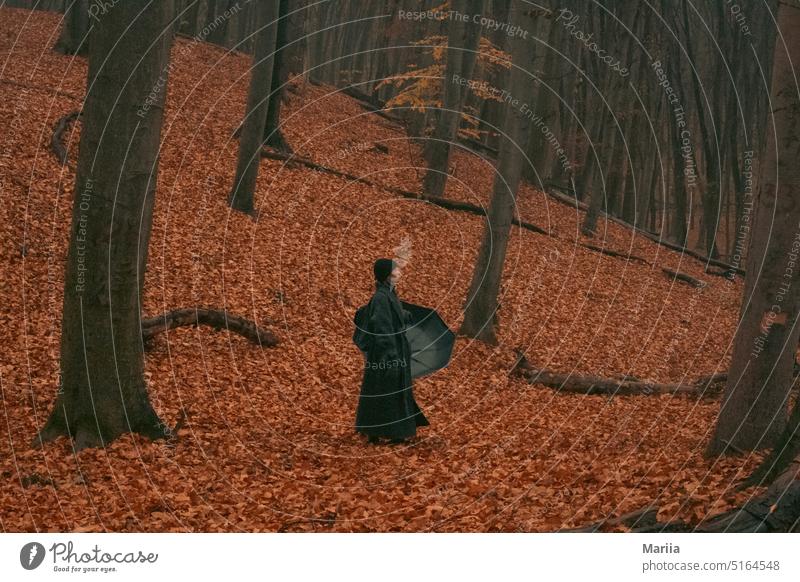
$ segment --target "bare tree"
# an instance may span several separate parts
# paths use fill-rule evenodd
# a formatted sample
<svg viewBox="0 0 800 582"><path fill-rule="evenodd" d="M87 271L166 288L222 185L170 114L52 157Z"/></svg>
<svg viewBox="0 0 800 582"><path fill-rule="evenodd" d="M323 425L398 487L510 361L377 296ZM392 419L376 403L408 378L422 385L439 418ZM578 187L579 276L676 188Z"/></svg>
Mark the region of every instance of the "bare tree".
<svg viewBox="0 0 800 582"><path fill-rule="evenodd" d="M54 48L59 53L70 55L78 55L85 56L88 52L88 37L90 29L90 19L89 4L88 0L72 0L66 9L59 38Z"/></svg>
<svg viewBox="0 0 800 582"><path fill-rule="evenodd" d="M782 3L779 8L779 27L781 35L775 46L772 79L772 131L761 167L761 186L758 196L755 225L748 255L746 272L752 294L745 293L741 321L735 338L731 367L715 432L707 450L710 456L737 450L751 450L773 446L786 427L789 391L792 383L793 366L800 333L798 318L800 311L800 265L797 261L800 249L800 166L797 162L800 157L800 94L792 64L800 61L800 8ZM797 445L796 425L784 441Z"/></svg>
<svg viewBox="0 0 800 582"><path fill-rule="evenodd" d="M451 145L456 138L461 119L461 114L467 92L467 83L472 77L480 40L480 15L484 12L483 0L459 0L454 3L454 15L449 22L448 46L443 85L443 107L438 111L437 120L432 138L426 142L425 156L429 166L423 180L423 188L427 195L440 196L444 194L449 167Z"/></svg>
<svg viewBox="0 0 800 582"><path fill-rule="evenodd" d="M506 103L504 123L504 136L500 145L499 159L488 216L466 303L464 318L459 333L493 344L497 343L496 334L498 297L510 230L516 202L516 194L521 175L523 155L530 132L532 107L524 100L532 96L534 48L530 40L518 35L512 42L512 54L511 91ZM522 0L512 0L511 22L520 26L522 30L532 30L535 19L532 7Z"/></svg>
<svg viewBox="0 0 800 582"><path fill-rule="evenodd" d="M34 443L66 435L74 437L76 449L105 444L125 432L137 432L156 439L166 433L149 400L144 375L140 296L144 260L151 229L164 99L167 68L172 34L169 24L173 12L170 0L144 3L122 2L96 17L89 55L88 90L84 111L66 271L61 346L61 384L54 410Z"/></svg>
<svg viewBox="0 0 800 582"><path fill-rule="evenodd" d="M303 10L305 4L303 0L280 0L279 4L280 12L278 23L276 45L272 77L270 88L270 96L263 141L268 145L283 152L292 153L292 149L286 140L280 126L280 114L283 101L286 94L286 85L291 74L299 74L303 69L305 48L303 26L307 10Z"/></svg>
<svg viewBox="0 0 800 582"><path fill-rule="evenodd" d="M278 25L279 2L259 2L256 12L258 25L255 52L245 117L242 127L237 168L233 186L229 199L230 207L251 215L254 211L254 193L256 186L263 142L264 130L269 103Z"/></svg>

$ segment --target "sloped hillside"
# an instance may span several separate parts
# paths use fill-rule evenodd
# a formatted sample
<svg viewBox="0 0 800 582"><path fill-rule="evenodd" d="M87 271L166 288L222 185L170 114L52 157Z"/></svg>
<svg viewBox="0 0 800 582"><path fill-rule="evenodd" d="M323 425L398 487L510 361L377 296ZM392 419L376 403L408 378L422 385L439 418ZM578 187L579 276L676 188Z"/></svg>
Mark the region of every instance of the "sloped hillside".
<svg viewBox="0 0 800 582"><path fill-rule="evenodd" d="M668 250L616 224L600 222L602 235L590 243L646 258L654 266L607 256L579 246L580 213L525 185L519 193L519 216L554 233L556 238L514 228L504 278L498 348L459 338L450 368L416 384L417 399L431 422L411 447L371 448L352 431L360 380L361 357L351 342L353 312L371 293L371 263L407 239L413 256L398 290L403 299L435 307L456 330L484 223L484 218L396 196L392 191L274 160L263 160L258 187L258 221L230 212L226 204L239 145L232 134L243 116L250 58L179 37L173 50L155 217L146 284L146 311L150 316L175 307L212 306L250 317L278 333L280 346L262 350L227 332L184 327L159 338L146 359L150 393L159 416L172 425L184 408L189 418L175 447L127 435L104 450L84 450L75 456L65 438L36 451L28 446L53 406L57 384L61 303L79 124L65 135L71 162L63 168L49 148L53 129L60 117L81 107L87 64L51 52L58 30L58 16L0 8L0 119L11 120L0 134L0 305L0 383L3 407L0 453L0 526L6 531L543 531L575 526L657 502L661 519L699 519L736 501L728 486L757 463L756 457L706 462L701 453L718 409L718 401L663 396L615 397L563 395L507 377L518 346L535 365L560 371L676 382L726 370L743 284L704 274L701 263ZM420 191L420 152L397 125L366 111L358 102L328 87L297 82L290 93L284 115L287 137L297 152L315 161L387 185ZM460 151L448 197L488 205L494 168L483 159ZM709 283L699 290L664 276L660 267L679 269Z"/></svg>

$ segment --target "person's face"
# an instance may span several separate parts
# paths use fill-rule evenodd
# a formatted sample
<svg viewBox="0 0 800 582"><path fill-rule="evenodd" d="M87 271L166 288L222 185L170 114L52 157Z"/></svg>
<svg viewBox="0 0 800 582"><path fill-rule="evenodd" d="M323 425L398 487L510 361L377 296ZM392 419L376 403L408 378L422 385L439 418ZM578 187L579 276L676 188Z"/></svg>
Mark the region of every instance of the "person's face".
<svg viewBox="0 0 800 582"><path fill-rule="evenodd" d="M392 271L390 275L389 280L392 285L396 285L399 280L401 277L401 270L399 267L395 267Z"/></svg>

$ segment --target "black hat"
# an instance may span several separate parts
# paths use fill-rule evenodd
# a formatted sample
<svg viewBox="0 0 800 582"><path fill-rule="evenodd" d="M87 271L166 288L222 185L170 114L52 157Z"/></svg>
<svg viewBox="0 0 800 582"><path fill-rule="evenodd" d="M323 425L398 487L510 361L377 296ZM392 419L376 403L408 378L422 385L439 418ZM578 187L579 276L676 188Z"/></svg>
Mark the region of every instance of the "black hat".
<svg viewBox="0 0 800 582"><path fill-rule="evenodd" d="M394 260L383 258L379 258L374 262L373 270L376 281L383 282L388 278L395 266Z"/></svg>

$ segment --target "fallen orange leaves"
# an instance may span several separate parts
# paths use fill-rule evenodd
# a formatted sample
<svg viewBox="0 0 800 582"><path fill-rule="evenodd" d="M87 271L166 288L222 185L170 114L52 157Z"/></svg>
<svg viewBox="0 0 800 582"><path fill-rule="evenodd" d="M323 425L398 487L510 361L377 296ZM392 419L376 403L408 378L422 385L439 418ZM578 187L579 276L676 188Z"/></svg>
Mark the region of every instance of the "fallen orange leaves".
<svg viewBox="0 0 800 582"><path fill-rule="evenodd" d="M370 264L408 236L414 250L398 293L408 301L434 306L456 330L484 224L483 218L398 198L385 190L263 159L257 196L258 221L228 211L225 200L233 177L237 143L231 136L244 112L249 57L200 43L173 53L157 198L146 285L145 312L190 305L219 306L274 326L282 345L266 351L224 331L181 328L158 337L146 360L151 398L162 419L172 425L184 409L189 420L172 445L127 434L103 451L86 450L75 456L65 438L34 452L28 445L53 405L57 383L63 273L74 177L47 150L54 123L77 104L55 90L83 94L86 64L49 51L59 16L4 8L0 10L0 118L15 120L11 131L1 132L0 279L0 377L5 438L0 439L0 522L7 531L541 531L578 526L655 503L661 519L700 519L749 495L731 493L728 486L758 464L755 456L710 463L701 453L719 403L674 397L592 397L560 395L506 377L519 346L540 367L600 375L626 374L668 383L726 369L743 285L707 276L699 263L662 248L616 224L602 222L594 243L646 258L659 269L590 252L573 241L581 215L525 184L519 193L519 217L559 233L560 241L527 231L512 230L500 307L500 347L493 348L459 337L450 367L416 385L417 400L432 421L412 447L369 447L352 430L363 361L351 342L353 312L371 293ZM401 131L329 87L306 85L290 95L284 114L285 134L300 156L395 187L418 192L422 173L409 170L422 156ZM457 151L458 180L448 182L448 197L487 205L493 173L483 160ZM666 279L659 267L675 268L709 282L701 291ZM73 168L81 126L77 122L66 137ZM25 92L7 80L39 87Z"/></svg>

